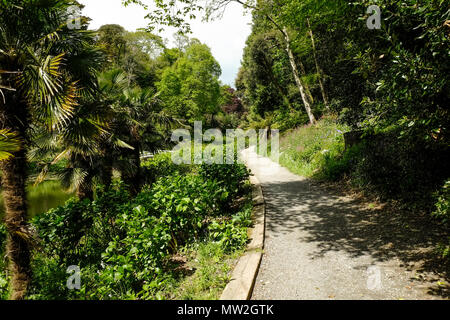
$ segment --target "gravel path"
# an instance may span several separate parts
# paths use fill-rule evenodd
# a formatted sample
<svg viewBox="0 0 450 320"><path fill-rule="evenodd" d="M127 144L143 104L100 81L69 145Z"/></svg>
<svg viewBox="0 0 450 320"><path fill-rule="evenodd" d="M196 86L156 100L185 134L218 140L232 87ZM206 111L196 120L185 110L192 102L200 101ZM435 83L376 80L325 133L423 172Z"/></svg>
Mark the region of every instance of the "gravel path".
<svg viewBox="0 0 450 320"><path fill-rule="evenodd" d="M252 299L258 300L323 299L436 299L440 296L429 294L429 287L425 282L417 281L418 275L414 270L408 270L391 249L392 243L375 232L381 226L376 226L366 211L350 198L338 194L292 173L266 158L258 156L251 148L243 151L248 166L261 182L266 202L266 237L264 254L254 290Z"/></svg>

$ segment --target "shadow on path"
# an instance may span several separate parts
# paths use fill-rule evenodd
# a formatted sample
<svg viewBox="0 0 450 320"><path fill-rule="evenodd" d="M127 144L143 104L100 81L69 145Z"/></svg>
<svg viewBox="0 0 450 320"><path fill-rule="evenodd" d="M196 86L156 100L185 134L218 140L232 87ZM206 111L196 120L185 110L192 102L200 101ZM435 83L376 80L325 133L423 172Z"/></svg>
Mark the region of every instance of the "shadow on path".
<svg viewBox="0 0 450 320"><path fill-rule="evenodd" d="M398 259L402 267L414 272L415 276L409 280L427 284L427 293L444 298L450 297L449 278L449 266L440 261L433 250L446 234L445 230L437 230L431 227L430 217L419 217L408 212L395 210L391 208L371 208L362 201L341 195L339 191L299 177L299 179L290 181L271 181L263 178L263 189L267 206L267 233L269 238L274 235L281 236L294 232L299 243L315 243L314 250L307 255L313 260L320 258L333 251L338 252L344 252L353 258L369 255L373 260L381 263L394 259ZM447 280L447 285L438 284L439 279Z"/></svg>

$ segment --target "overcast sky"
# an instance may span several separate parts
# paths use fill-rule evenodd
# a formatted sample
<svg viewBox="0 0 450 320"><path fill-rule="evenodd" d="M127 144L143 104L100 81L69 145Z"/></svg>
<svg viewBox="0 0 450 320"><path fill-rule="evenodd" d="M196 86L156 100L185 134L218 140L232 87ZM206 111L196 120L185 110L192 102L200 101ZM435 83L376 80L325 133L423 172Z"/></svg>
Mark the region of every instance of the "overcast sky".
<svg viewBox="0 0 450 320"><path fill-rule="evenodd" d="M245 15L242 7L238 4L232 3L228 7L222 19L212 22L204 23L199 20L192 21L191 24L193 33L190 37L198 38L201 42L206 44L210 47L215 58L220 64L222 68L222 74L221 79L223 83L233 86L239 68L245 42L251 31L251 17L249 14ZM105 24L117 24L122 25L127 31L134 31L147 25L145 10L138 6L132 5L124 8L121 4L121 0L79 0L79 2L85 5L84 14L92 19L90 29L96 29ZM161 35L165 38L171 40L174 29L168 29ZM150 3L153 1L148 0L143 2Z"/></svg>

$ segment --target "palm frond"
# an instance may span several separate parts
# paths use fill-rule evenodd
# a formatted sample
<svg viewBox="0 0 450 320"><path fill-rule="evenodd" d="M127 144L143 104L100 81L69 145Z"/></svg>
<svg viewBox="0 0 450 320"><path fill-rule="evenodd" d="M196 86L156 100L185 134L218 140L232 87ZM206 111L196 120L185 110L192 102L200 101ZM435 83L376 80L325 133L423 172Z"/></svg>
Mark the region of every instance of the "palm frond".
<svg viewBox="0 0 450 320"><path fill-rule="evenodd" d="M21 143L20 139L18 139L16 134L12 133L8 130L4 129L0 129L0 161L5 160L13 156L13 153L19 150L20 150Z"/></svg>

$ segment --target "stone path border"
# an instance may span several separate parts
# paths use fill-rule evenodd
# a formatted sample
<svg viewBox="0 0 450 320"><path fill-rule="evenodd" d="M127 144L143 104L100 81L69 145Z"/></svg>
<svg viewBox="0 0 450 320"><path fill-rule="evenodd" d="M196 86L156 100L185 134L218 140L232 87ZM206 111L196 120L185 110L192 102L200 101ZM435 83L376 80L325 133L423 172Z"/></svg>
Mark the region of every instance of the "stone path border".
<svg viewBox="0 0 450 320"><path fill-rule="evenodd" d="M249 233L251 241L244 255L238 261L233 271L231 280L225 288L219 300L249 300L251 297L261 261L264 247L265 227L265 201L260 183L256 176L251 176L250 181L252 184L252 193L253 209L252 214L254 221L254 227L249 229Z"/></svg>

